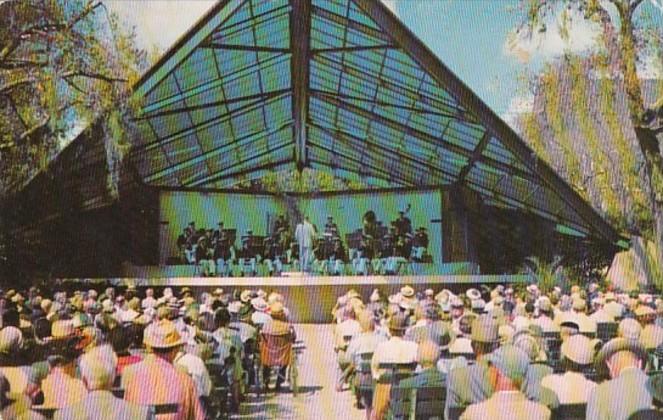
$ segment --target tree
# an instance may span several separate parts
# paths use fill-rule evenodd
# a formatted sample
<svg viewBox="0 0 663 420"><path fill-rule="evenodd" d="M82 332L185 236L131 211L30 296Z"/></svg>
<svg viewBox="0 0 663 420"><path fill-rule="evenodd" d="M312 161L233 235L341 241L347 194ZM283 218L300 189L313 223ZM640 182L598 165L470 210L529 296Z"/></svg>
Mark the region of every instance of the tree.
<svg viewBox="0 0 663 420"><path fill-rule="evenodd" d="M660 6L659 0L563 0L523 0L526 11L526 19L518 30L530 35L547 30L546 24L551 16L561 12L566 24L571 14L579 15L584 19L598 24L602 33L601 45L591 55L591 71L597 71L606 78L622 84L626 99L628 119L635 132L636 148L632 161L642 160L641 175L642 197L636 197L638 185L625 186L631 189L631 202L643 199L650 213L651 226L647 226L647 214L631 225L652 233L650 237L657 245L657 257L659 264L663 263L663 158L660 144L663 139L663 95L648 108L643 98L642 83L637 74L637 64L647 56L661 61L661 46L663 42L663 30L648 19L646 7ZM581 174L572 168L574 156L566 156L570 173L566 173L571 182L583 180ZM590 171L583 174L607 178L609 174L600 175ZM564 35L568 28L562 27L560 32ZM541 86L546 89L545 75ZM629 153L628 149L622 148L621 153ZM609 189L602 188L606 194L610 193ZM598 142L593 148L601 146ZM614 132L615 127L608 127ZM608 215L611 211L604 209Z"/></svg>
<svg viewBox="0 0 663 420"><path fill-rule="evenodd" d="M134 34L121 30L116 17L109 13L101 1L85 0L8 0L0 3L0 194L20 188L34 173L43 168L77 132L97 118L104 117L106 129L117 134L122 125L122 116L117 110L117 104L127 103L132 82L136 80L145 64L145 54L134 46ZM106 147L115 149L109 156L118 157L125 136L115 135Z"/></svg>

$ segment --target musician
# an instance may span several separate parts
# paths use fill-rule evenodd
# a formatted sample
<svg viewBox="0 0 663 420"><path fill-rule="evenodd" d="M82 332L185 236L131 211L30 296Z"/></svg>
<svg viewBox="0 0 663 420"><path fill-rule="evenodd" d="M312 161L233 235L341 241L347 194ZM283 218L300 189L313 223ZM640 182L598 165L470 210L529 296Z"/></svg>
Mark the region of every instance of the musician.
<svg viewBox="0 0 663 420"><path fill-rule="evenodd" d="M254 277L257 273L257 256L252 245L251 239L252 237L252 232L247 230L247 236L242 237L242 246L237 253L238 262L239 264L242 276L248 272Z"/></svg>
<svg viewBox="0 0 663 420"><path fill-rule="evenodd" d="M336 238L340 238L339 230L337 225L334 221L332 216L330 214L327 218L327 222L326 222L324 231L326 239L328 237L333 239Z"/></svg>
<svg viewBox="0 0 663 420"><path fill-rule="evenodd" d="M353 272L356 274L363 273L364 275L368 275L368 266L369 262L373 259L373 248L367 244L368 240L367 236L363 236L356 251L355 257L352 261Z"/></svg>
<svg viewBox="0 0 663 420"><path fill-rule="evenodd" d="M214 247L214 259L216 263L216 272L220 275L224 277L228 276L232 274L232 265L236 258L235 246L231 244L226 232L222 228ZM221 227L224 224L220 223Z"/></svg>
<svg viewBox="0 0 663 420"><path fill-rule="evenodd" d="M312 254L313 254L313 261L311 264L311 271L315 273L324 274L327 272L327 263L326 240L322 238L316 239Z"/></svg>
<svg viewBox="0 0 663 420"><path fill-rule="evenodd" d="M410 219L405 215L405 211L399 211L399 218L395 220L395 226L397 230L399 235L412 234L412 224Z"/></svg>
<svg viewBox="0 0 663 420"><path fill-rule="evenodd" d="M429 243L429 239L425 227L419 227L416 232L413 239L413 259L416 261L421 262L427 254L427 248Z"/></svg>
<svg viewBox="0 0 663 420"><path fill-rule="evenodd" d="M279 276L283 269L284 254L283 248L280 242L274 238L267 238L265 241L265 263L270 276L275 274Z"/></svg>
<svg viewBox="0 0 663 420"><path fill-rule="evenodd" d="M194 237L197 233L197 231L195 227L195 222L193 221L191 221L185 229L187 238L188 237Z"/></svg>
<svg viewBox="0 0 663 420"><path fill-rule="evenodd" d="M211 246L211 240L212 232L211 230L207 234L200 236L195 252L196 257L196 261L200 268L200 272L203 277L210 276L215 274L215 265L213 257L213 250Z"/></svg>
<svg viewBox="0 0 663 420"><path fill-rule="evenodd" d="M303 221L297 225L295 232L295 238L299 246L300 265L302 270L306 272L309 271L309 264L312 258L311 257L312 252L315 241L315 229L309 220L307 215L305 216Z"/></svg>
<svg viewBox="0 0 663 420"><path fill-rule="evenodd" d="M221 238L224 232L224 224L221 220L218 224L218 226L217 230L214 231L213 236L213 243L217 243Z"/></svg>
<svg viewBox="0 0 663 420"><path fill-rule="evenodd" d="M347 260L347 254L340 237L336 237L334 240L333 248L329 256L328 262L329 266L328 270L331 275L341 275L344 271L344 267Z"/></svg>
<svg viewBox="0 0 663 420"><path fill-rule="evenodd" d="M286 260L286 264L290 266L293 271L298 271L299 267L299 247L296 241L291 241L287 249L285 256Z"/></svg>
<svg viewBox="0 0 663 420"><path fill-rule="evenodd" d="M397 225L393 221L389 231L382 239L381 243L380 258L375 258L372 260L373 266L375 272L382 272L385 274L394 274L395 270L395 262L394 258L395 254L395 246L398 239Z"/></svg>
<svg viewBox="0 0 663 420"><path fill-rule="evenodd" d="M182 234L179 235L177 239L177 247L180 254L180 256L186 263L190 263L189 262L188 256L186 250L189 243L188 233L188 229L184 227Z"/></svg>
<svg viewBox="0 0 663 420"><path fill-rule="evenodd" d="M285 232L289 230L289 224L284 214L282 214L278 216L278 217L275 221L273 226L272 237L281 239L281 235Z"/></svg>

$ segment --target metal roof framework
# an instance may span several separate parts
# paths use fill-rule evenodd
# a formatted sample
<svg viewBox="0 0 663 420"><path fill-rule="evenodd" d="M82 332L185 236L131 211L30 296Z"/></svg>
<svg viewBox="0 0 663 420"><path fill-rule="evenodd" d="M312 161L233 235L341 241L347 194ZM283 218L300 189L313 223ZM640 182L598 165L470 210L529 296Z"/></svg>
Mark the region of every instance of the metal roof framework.
<svg viewBox="0 0 663 420"><path fill-rule="evenodd" d="M144 75L134 90L143 102L140 112L134 117L141 134L135 138L130 158L141 181L149 186L175 188L224 188L280 170L309 167L376 186L409 187L436 185L463 185L481 195L485 204L532 213L585 235L615 244L621 237L455 75L378 0L221 0Z"/></svg>

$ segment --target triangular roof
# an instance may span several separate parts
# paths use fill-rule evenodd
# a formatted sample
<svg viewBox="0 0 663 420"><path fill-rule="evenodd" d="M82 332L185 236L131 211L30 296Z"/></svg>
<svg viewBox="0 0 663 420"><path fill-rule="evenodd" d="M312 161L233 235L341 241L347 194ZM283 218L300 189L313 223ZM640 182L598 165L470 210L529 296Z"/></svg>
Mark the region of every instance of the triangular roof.
<svg viewBox="0 0 663 420"><path fill-rule="evenodd" d="M558 224L563 231L615 243L620 239L616 232L415 36L378 0L222 0L185 34L138 82L135 93L142 99L142 109L136 119L141 135L135 139L130 159L143 183L154 186L197 188L201 187L224 188L275 170L306 167L329 170L339 177L354 178L379 186L400 186L463 185L477 192L488 205L531 212Z"/></svg>

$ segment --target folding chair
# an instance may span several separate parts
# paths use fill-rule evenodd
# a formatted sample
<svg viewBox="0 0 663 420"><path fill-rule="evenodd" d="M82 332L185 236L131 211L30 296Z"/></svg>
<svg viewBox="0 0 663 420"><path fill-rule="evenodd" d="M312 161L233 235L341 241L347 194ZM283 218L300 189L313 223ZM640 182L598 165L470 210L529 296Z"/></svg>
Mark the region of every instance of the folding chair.
<svg viewBox="0 0 663 420"><path fill-rule="evenodd" d="M260 333L260 340L259 344L260 352L261 373L266 366L270 368L277 367L282 368L287 366L290 385L294 396L297 396L298 391L297 378L298 374L296 364L296 356L293 350L293 336L289 333L279 335Z"/></svg>
<svg viewBox="0 0 663 420"><path fill-rule="evenodd" d="M584 420L586 416L586 404L583 403L579 404L567 404L561 405L556 409L554 411L552 418L556 420Z"/></svg>

